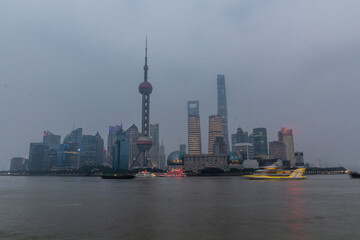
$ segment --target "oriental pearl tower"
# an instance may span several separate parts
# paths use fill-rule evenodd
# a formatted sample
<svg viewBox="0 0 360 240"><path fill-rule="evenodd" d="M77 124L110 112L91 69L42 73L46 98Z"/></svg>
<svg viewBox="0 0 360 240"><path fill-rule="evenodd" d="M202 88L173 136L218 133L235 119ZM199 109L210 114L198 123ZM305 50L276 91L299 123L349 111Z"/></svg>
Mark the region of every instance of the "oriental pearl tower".
<svg viewBox="0 0 360 240"><path fill-rule="evenodd" d="M150 95L152 91L152 85L148 82L147 78L148 74L147 55L147 40L146 38L145 55L145 64L143 68L144 70L144 81L140 84L138 88L139 92L142 96L142 122L141 135L138 139L136 144L138 148L139 152L136 157L131 166L131 168L138 167L152 167L151 159L150 161L149 156L149 151L152 146L152 141L149 135L149 127L150 99Z"/></svg>

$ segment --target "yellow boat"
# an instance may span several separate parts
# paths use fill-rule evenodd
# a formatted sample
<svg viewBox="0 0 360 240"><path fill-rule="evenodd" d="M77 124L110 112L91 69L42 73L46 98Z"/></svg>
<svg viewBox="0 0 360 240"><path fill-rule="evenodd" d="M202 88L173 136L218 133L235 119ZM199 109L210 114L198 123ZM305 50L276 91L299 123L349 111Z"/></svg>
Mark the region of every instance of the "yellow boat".
<svg viewBox="0 0 360 240"><path fill-rule="evenodd" d="M305 175L304 177L303 175L306 169L307 168L289 169L282 169L278 167L274 166L269 166L271 167L266 167L263 169L256 170L253 175L244 175L243 177L247 179L254 180L299 180L306 179Z"/></svg>

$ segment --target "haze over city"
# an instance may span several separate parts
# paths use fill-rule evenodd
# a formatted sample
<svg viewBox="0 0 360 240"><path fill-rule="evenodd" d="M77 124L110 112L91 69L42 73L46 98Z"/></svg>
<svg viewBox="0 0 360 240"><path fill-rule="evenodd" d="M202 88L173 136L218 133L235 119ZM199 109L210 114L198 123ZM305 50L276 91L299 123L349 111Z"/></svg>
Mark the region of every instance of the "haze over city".
<svg viewBox="0 0 360 240"><path fill-rule="evenodd" d="M143 79L145 36L148 35L149 79L154 89L151 96L150 123L160 123L160 137L164 143L167 154L178 149L180 143L187 143L187 113L186 104L188 100L199 100L203 150L207 151L208 116L217 113L216 80L217 74L224 74L226 79L229 134L235 133L237 126L249 132L258 127L267 127L268 141L276 140L278 131L284 126L294 129L295 150L304 152L304 161L318 165L318 160L332 166L358 167L358 153L357 134L360 130L358 122L360 111L355 104L359 101L358 84L360 54L358 26L360 22L358 11L360 3L356 1L230 1L223 1L56 1L2 1L0 12L1 49L0 60L0 154L0 169L9 169L10 159L15 156L28 157L29 142L41 142L43 130L48 130L63 137L74 128L82 127L85 134L99 133L106 141L109 125L122 124L126 129L134 123L140 128L141 112L141 98L137 87Z"/></svg>

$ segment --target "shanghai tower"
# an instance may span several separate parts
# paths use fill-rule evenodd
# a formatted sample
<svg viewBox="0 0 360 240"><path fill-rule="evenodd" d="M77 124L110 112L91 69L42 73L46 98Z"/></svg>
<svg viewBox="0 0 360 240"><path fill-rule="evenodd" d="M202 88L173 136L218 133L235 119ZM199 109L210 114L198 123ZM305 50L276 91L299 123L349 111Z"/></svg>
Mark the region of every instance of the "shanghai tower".
<svg viewBox="0 0 360 240"><path fill-rule="evenodd" d="M150 125L149 124L150 102L150 95L152 91L152 85L148 82L147 78L148 74L147 55L147 41L146 39L145 56L145 64L143 68L144 72L144 81L140 84L138 88L139 92L142 96L142 123L141 134L136 143L139 151L134 161L131 166L131 168L136 167L152 167L151 159L150 161L149 156L149 151L152 146L152 141L149 135L149 129Z"/></svg>
<svg viewBox="0 0 360 240"><path fill-rule="evenodd" d="M224 75L217 75L217 84L218 104L218 116L222 117L222 126L224 137L225 142L227 147L228 153L229 151L229 146L228 127L227 107L226 96L225 78Z"/></svg>

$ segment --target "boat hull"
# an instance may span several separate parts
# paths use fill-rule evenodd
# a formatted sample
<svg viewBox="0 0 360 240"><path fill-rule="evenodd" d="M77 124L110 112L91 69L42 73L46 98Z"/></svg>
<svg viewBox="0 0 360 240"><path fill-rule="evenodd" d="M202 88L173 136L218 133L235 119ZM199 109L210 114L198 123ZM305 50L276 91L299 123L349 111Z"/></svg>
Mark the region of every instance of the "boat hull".
<svg viewBox="0 0 360 240"><path fill-rule="evenodd" d="M115 174L111 175L103 175L101 176L103 180L104 179L132 179L136 177L133 175L128 175L126 174L122 175Z"/></svg>
<svg viewBox="0 0 360 240"><path fill-rule="evenodd" d="M249 180L303 180L307 178L304 176L294 178L296 177L285 177L269 176L256 176L248 175L244 175L243 177Z"/></svg>

